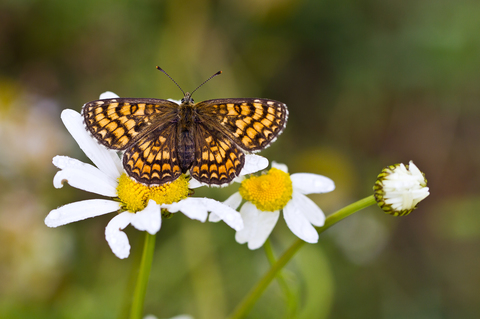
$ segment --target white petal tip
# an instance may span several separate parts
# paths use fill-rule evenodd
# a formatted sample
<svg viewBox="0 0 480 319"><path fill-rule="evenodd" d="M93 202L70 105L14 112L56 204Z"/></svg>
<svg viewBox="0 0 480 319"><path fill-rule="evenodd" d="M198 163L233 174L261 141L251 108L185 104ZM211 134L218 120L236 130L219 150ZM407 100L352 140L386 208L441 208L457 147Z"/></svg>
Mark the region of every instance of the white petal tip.
<svg viewBox="0 0 480 319"><path fill-rule="evenodd" d="M269 163L268 159L262 156L254 154L247 154L245 158L245 163L240 175L241 176L254 173L264 169L268 167Z"/></svg>
<svg viewBox="0 0 480 319"><path fill-rule="evenodd" d="M60 215L58 211L56 210L52 210L46 217L44 221L45 225L52 228L59 226L57 220L59 219Z"/></svg>
<svg viewBox="0 0 480 319"><path fill-rule="evenodd" d="M107 91L101 94L100 95L99 99L107 99L118 98L120 97L116 94L110 91Z"/></svg>
<svg viewBox="0 0 480 319"><path fill-rule="evenodd" d="M204 186L206 186L197 180L192 178L189 182L189 188L193 189L198 188Z"/></svg>
<svg viewBox="0 0 480 319"><path fill-rule="evenodd" d="M76 118L80 116L80 113L71 109L64 109L61 113L61 118L62 120L67 119Z"/></svg>

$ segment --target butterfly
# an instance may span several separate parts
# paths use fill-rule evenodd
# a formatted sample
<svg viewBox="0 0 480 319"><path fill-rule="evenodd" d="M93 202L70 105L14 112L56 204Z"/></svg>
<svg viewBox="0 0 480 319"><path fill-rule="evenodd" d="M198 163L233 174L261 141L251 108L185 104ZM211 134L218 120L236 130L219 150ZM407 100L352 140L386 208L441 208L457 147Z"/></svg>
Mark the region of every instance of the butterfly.
<svg viewBox="0 0 480 319"><path fill-rule="evenodd" d="M82 109L85 126L97 141L110 149L124 151L122 162L127 175L139 182L148 186L154 186L174 181L182 174L189 172L194 179L209 185L219 185L228 184L239 175L245 163L245 152L257 152L269 146L285 128L288 116L288 110L286 104L274 100L257 98L238 98L216 99L195 103L191 96L199 87L221 72L216 73L191 93L185 92L178 85L164 70L156 68L163 72L181 89L184 96L179 104L170 100L146 98L114 98L97 100L86 103Z"/></svg>

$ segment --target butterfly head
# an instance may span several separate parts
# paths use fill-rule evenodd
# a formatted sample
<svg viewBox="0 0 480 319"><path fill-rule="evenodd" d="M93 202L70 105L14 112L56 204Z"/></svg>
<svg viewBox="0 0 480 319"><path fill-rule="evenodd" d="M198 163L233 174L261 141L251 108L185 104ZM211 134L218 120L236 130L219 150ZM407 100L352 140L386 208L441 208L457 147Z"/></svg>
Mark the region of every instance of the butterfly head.
<svg viewBox="0 0 480 319"><path fill-rule="evenodd" d="M192 97L191 98L191 93L187 92L184 94L184 98L181 99L181 104L183 105L187 105L191 106L194 105L194 101Z"/></svg>
<svg viewBox="0 0 480 319"><path fill-rule="evenodd" d="M210 77L201 84L194 90L190 93L188 92L184 92L182 89L175 80L168 75L163 69L158 66L156 66L157 69L161 71L169 77L177 86L182 92L184 94L184 98L182 98L181 103L183 105L193 106L195 104L194 101L191 96L192 96L194 92L204 84L214 77L221 74L222 72L223 71L219 71Z"/></svg>

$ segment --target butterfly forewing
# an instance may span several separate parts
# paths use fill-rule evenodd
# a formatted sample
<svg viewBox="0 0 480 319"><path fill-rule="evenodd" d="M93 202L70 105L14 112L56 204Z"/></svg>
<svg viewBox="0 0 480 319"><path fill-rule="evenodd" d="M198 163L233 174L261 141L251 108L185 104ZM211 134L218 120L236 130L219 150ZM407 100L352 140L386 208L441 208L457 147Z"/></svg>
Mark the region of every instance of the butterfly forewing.
<svg viewBox="0 0 480 319"><path fill-rule="evenodd" d="M200 118L222 132L230 138L241 148L247 151L257 151L265 148L276 139L285 127L288 116L288 110L285 104L274 100L264 99L237 99L218 99L205 101L195 104Z"/></svg>
<svg viewBox="0 0 480 319"><path fill-rule="evenodd" d="M178 106L177 104L167 100L155 99L114 98L94 101L85 104L82 110L86 127L97 140L108 148L119 150L123 150L132 145L141 137L151 131L169 122L176 114Z"/></svg>
<svg viewBox="0 0 480 319"><path fill-rule="evenodd" d="M176 150L176 127L175 123L170 123L154 130L143 136L133 145L126 150L123 157L123 165L128 175L140 182L147 185L157 185L173 181L181 175L182 171L179 165Z"/></svg>
<svg viewBox="0 0 480 319"><path fill-rule="evenodd" d="M229 138L222 133L214 129L209 129L207 125L199 124L195 128L195 142L196 144L195 159L190 170L191 176L203 183L216 185L220 185L230 183L235 177L239 175L245 161L245 155Z"/></svg>

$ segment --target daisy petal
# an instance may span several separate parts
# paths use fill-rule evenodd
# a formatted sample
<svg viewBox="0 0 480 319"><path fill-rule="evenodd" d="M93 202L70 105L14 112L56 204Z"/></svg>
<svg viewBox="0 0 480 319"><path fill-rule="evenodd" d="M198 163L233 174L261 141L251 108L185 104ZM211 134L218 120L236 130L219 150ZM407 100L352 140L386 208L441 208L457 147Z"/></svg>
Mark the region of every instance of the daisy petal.
<svg viewBox="0 0 480 319"><path fill-rule="evenodd" d="M238 191L237 192L233 194L226 200L222 203L235 210L239 207L240 203L241 205L242 198ZM213 212L209 214L209 219L207 219L211 222L219 222L221 219L218 215Z"/></svg>
<svg viewBox="0 0 480 319"><path fill-rule="evenodd" d="M423 176L422 171L419 170L417 166L418 165L413 164L413 161L410 161L408 164L408 169L413 176L420 177L422 182L426 179Z"/></svg>
<svg viewBox="0 0 480 319"><path fill-rule="evenodd" d="M66 108L61 115L62 120L67 129L83 151L96 166L107 175L114 179L118 178L123 171L120 160L116 152L108 150L103 146L97 143L90 135L84 127L82 116L77 112Z"/></svg>
<svg viewBox="0 0 480 319"><path fill-rule="evenodd" d="M189 186L187 186L191 189L200 188L198 187L204 186L206 185L197 180L193 178L189 181Z"/></svg>
<svg viewBox="0 0 480 319"><path fill-rule="evenodd" d="M231 227L237 230L243 228L243 223L239 213L231 208L215 200L207 198L194 198L190 197L175 203L161 205L162 208L166 208L172 213L180 211L190 218L199 220L204 222L208 216L208 212L213 212L221 219Z"/></svg>
<svg viewBox="0 0 480 319"><path fill-rule="evenodd" d="M228 199L223 202L226 205L236 210L240 205L242 201L242 197L239 192L235 192L237 193L232 194Z"/></svg>
<svg viewBox="0 0 480 319"><path fill-rule="evenodd" d="M253 154L247 154L245 157L245 163L243 168L240 173L240 176L251 174L264 169L269 166L268 165L269 163L268 159L262 156Z"/></svg>
<svg viewBox="0 0 480 319"><path fill-rule="evenodd" d="M161 216L160 207L154 200L150 200L147 207L141 211L136 213L133 217L131 221L132 225L139 230L143 231L147 231L153 235L157 233L160 229L161 225Z"/></svg>
<svg viewBox="0 0 480 319"><path fill-rule="evenodd" d="M247 202L241 207L240 213L244 222L244 228L236 233L235 238L238 243L242 244L248 242L248 248L252 250L260 248L265 242L272 231L278 220L279 215L279 211L269 212L264 212L257 209L254 204Z"/></svg>
<svg viewBox="0 0 480 319"><path fill-rule="evenodd" d="M335 188L334 182L330 179L324 176L316 174L308 173L295 173L290 176L292 181L293 187L301 193L303 194L320 193L332 192Z"/></svg>
<svg viewBox="0 0 480 319"><path fill-rule="evenodd" d="M242 183L243 180L245 180L245 176L244 175L238 176L231 181L238 183Z"/></svg>
<svg viewBox="0 0 480 319"><path fill-rule="evenodd" d="M292 198L292 200L284 207L283 212L285 221L287 225L294 234L301 239L309 243L317 243L319 236L316 230L312 225L304 214L304 210L303 203Z"/></svg>
<svg viewBox="0 0 480 319"><path fill-rule="evenodd" d="M122 230L129 225L135 214L128 212L123 212L114 217L107 225L105 231L105 236L108 243L114 254L119 258L123 259L129 257L130 247L127 235L122 231Z"/></svg>
<svg viewBox="0 0 480 319"><path fill-rule="evenodd" d="M256 224L256 217L259 211L252 203L247 202L240 208L240 213L244 222L244 228L240 231L236 232L235 238L238 243L243 244L247 242L255 231L253 230Z"/></svg>
<svg viewBox="0 0 480 319"><path fill-rule="evenodd" d="M194 200L200 198L195 198L189 197L185 199L171 204L163 204L159 206L162 208L166 208L169 212L173 213L181 211L183 213L188 217L192 219L200 220L204 223L208 215L208 213L202 205L198 205Z"/></svg>
<svg viewBox="0 0 480 319"><path fill-rule="evenodd" d="M54 178L53 183L56 188L59 188L63 187L63 183L66 182L73 187L97 194L110 197L117 197L116 185L118 184L116 180L110 177L92 165L84 163L78 160L64 156L55 156L53 159L53 164L62 170L57 172Z"/></svg>
<svg viewBox="0 0 480 319"><path fill-rule="evenodd" d="M107 91L101 94L100 95L99 99L108 99L119 98L119 96L113 92L109 91Z"/></svg>
<svg viewBox="0 0 480 319"><path fill-rule="evenodd" d="M239 212L232 208L222 203L212 199L208 198L199 199L205 204L206 209L216 215L228 225L237 231L242 229L244 225L243 226L243 221L241 217Z"/></svg>
<svg viewBox="0 0 480 319"><path fill-rule="evenodd" d="M319 227L324 225L325 220L325 216L323 212L311 199L304 195L299 192L294 191L292 195L292 201L295 201L295 205L301 208L303 215L307 218L309 222L315 226Z"/></svg>
<svg viewBox="0 0 480 319"><path fill-rule="evenodd" d="M221 221L221 218L217 215L214 213L210 213L208 217L208 221L211 222L217 223L217 222Z"/></svg>
<svg viewBox="0 0 480 319"><path fill-rule="evenodd" d="M60 207L51 211L45 219L45 224L49 227L56 227L93 217L98 216L116 211L120 209L119 203L111 200L95 199L87 200L71 203Z"/></svg>

